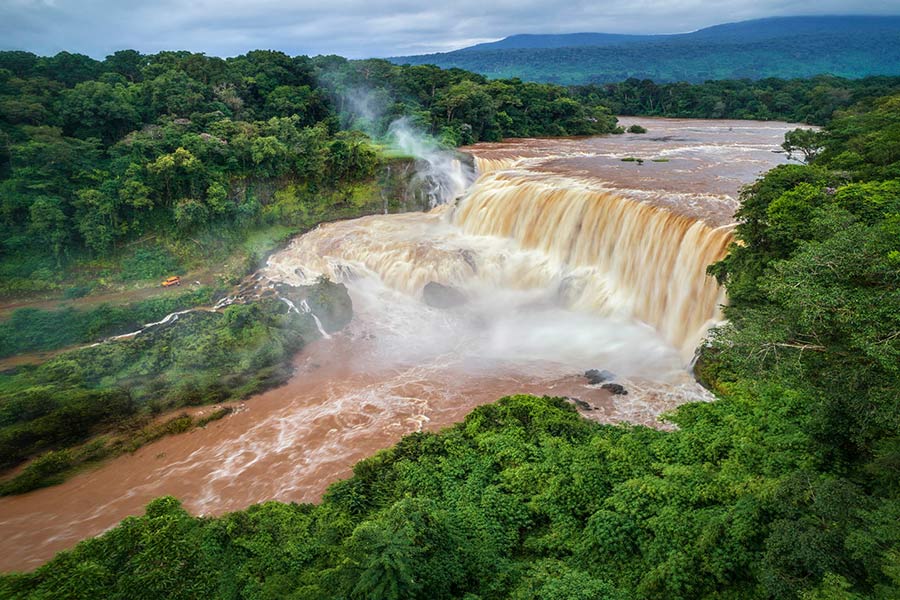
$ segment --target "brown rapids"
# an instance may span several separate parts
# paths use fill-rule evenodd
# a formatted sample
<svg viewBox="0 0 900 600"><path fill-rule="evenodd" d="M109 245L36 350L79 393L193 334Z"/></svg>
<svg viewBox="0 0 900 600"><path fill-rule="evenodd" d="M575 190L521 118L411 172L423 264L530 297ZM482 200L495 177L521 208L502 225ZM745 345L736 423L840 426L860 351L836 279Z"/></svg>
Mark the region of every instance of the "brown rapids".
<svg viewBox="0 0 900 600"><path fill-rule="evenodd" d="M32 569L63 549L111 527L127 515L140 514L148 500L164 494L176 495L197 514L220 514L270 499L315 502L330 483L349 474L353 463L419 429L436 430L457 422L475 406L518 392L579 397L596 408L585 415L604 422L630 421L659 426L657 416L685 401L706 398L683 367L707 325L716 319L722 292L704 274L705 265L721 256L729 240L728 226L739 186L784 159L774 151L791 125L776 123L622 118L622 124L641 123L648 134L560 140L524 140L471 147L484 174L458 206L442 207L431 213L371 217L321 226L272 258L264 274L272 280L305 281L323 273L345 281L354 301L354 321L346 332L313 343L295 359L296 374L287 385L252 398L231 415L200 430L166 438L51 488L0 500L0 570ZM419 299L422 286L430 280L458 287L471 300L462 310L446 312L425 307ZM585 383L578 373L589 367L612 369L631 393L614 397ZM619 160L631 156L646 160L642 165Z"/></svg>

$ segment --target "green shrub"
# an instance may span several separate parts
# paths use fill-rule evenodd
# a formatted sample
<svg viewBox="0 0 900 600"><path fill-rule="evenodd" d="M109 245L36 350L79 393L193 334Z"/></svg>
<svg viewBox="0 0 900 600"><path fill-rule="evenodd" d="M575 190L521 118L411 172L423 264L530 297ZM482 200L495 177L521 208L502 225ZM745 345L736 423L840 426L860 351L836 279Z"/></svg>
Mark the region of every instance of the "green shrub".
<svg viewBox="0 0 900 600"><path fill-rule="evenodd" d="M34 460L19 474L13 479L0 485L0 496L5 495L24 493L38 488L52 485L60 480L58 476L72 467L74 463L72 452L65 450L59 451L49 451Z"/></svg>
<svg viewBox="0 0 900 600"><path fill-rule="evenodd" d="M120 278L126 281L159 278L175 274L183 274L183 270L177 260L170 252L160 245L140 247L134 251L133 255L122 260Z"/></svg>
<svg viewBox="0 0 900 600"><path fill-rule="evenodd" d="M92 291L92 287L88 285L78 285L64 289L63 295L65 299L74 299L83 297L87 295Z"/></svg>

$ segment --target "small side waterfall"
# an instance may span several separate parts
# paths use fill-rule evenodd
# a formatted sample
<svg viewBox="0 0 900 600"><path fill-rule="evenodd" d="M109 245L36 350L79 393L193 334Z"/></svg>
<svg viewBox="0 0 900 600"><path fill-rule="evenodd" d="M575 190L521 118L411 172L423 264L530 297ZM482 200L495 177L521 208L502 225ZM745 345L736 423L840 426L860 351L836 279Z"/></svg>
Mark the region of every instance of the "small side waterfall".
<svg viewBox="0 0 900 600"><path fill-rule="evenodd" d="M303 299L300 304L300 310L291 299L279 297L281 301L285 303L288 306L289 310L299 314L309 314L313 319L320 334L324 339L331 339L331 335L326 332L318 316L313 312L306 299Z"/></svg>

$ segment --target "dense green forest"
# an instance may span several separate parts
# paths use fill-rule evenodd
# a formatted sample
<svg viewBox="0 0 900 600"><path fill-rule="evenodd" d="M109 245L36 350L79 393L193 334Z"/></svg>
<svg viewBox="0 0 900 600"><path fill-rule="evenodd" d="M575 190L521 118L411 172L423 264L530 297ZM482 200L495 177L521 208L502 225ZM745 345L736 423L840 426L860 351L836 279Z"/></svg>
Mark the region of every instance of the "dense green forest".
<svg viewBox="0 0 900 600"><path fill-rule="evenodd" d="M574 96L587 105L600 105L608 107L612 114L690 118L775 120L822 125L829 121L835 112L900 91L900 77L870 77L859 79L847 79L825 75L806 79L717 80L697 84L679 83L659 83L649 80L630 79L617 83L573 87Z"/></svg>
<svg viewBox="0 0 900 600"><path fill-rule="evenodd" d="M83 542L34 572L0 578L0 595L25 598L440 598L597 599L793 598L807 600L890 599L900 596L900 146L900 94L838 112L820 135L788 137L790 150L803 144L811 163L778 166L744 191L736 237L728 258L710 268L730 291L729 324L715 331L702 350L697 373L719 398L715 402L683 405L668 418L679 427L670 433L637 426L604 426L584 420L562 399L513 396L475 410L459 425L440 433L417 433L356 466L352 478L333 485L320 505L268 503L218 518L192 517L172 498L161 498L101 537Z"/></svg>
<svg viewBox="0 0 900 600"><path fill-rule="evenodd" d="M431 67L397 67L385 61L350 61L337 57L290 57L279 52L255 51L228 60L185 52L165 52L147 56L126 49L101 60L64 52L49 58L11 50L0 55L0 294L54 289L62 267L76 261L134 254L144 245L162 257L148 263L161 266L143 277L155 277L171 272L172 265L207 242L203 234L212 231L216 240L270 223L309 225L342 215L341 206L362 204L379 194L369 185L388 154L380 143L388 124L401 116L450 145L511 136L592 134L611 131L616 121L600 108L587 110L562 87L507 81L489 82L477 74Z"/></svg>
<svg viewBox="0 0 900 600"><path fill-rule="evenodd" d="M617 82L630 78L649 79L659 82L700 82L717 79L766 78L803 78L825 73L848 78L900 74L900 20L896 16L870 17L839 16L835 17L802 17L765 19L720 25L685 34L628 36L611 34L582 34L516 36L451 52L392 58L399 64L432 64L445 68L462 68L494 78L518 77L524 80L572 85Z"/></svg>
<svg viewBox="0 0 900 600"><path fill-rule="evenodd" d="M579 33L545 34L524 34L512 35L497 41L481 43L461 49L461 52L519 48L520 49L613 46L665 41L708 41L754 43L763 44L782 39L786 36L807 35L827 36L836 35L868 35L900 32L900 16L882 15L809 15L805 16L770 17L718 24L685 33L653 34Z"/></svg>

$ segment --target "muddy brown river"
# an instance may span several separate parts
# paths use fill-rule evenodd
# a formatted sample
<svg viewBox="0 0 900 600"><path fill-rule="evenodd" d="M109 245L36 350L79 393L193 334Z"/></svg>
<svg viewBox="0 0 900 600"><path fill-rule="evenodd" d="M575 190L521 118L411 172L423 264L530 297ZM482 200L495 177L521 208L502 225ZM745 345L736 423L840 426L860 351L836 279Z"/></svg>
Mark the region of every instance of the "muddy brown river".
<svg viewBox="0 0 900 600"><path fill-rule="evenodd" d="M295 358L295 373L287 384L247 400L234 413L199 430L165 438L50 488L0 500L0 571L32 569L82 539L104 532L126 516L140 514L149 500L165 494L178 496L194 514L221 514L267 500L316 502L330 483L349 475L353 464L416 430L437 430L459 421L473 408L514 392L576 397L594 408L583 415L602 422L625 421L660 426L659 415L686 401L711 399L689 376L690 356L707 328L721 318L722 291L705 274L706 265L722 256L727 247L738 188L786 158L774 152L791 126L784 123L621 118L622 124L642 123L649 133L581 139L515 141L470 147L483 173L464 198L428 213L377 216L320 226L272 257L261 275L270 282L308 283L323 274L346 284L354 303L354 322L343 332L311 344ZM451 310L433 308L422 302L422 288L430 281L453 287L467 302ZM589 368L609 369L630 393L616 396L586 382L580 373Z"/></svg>

